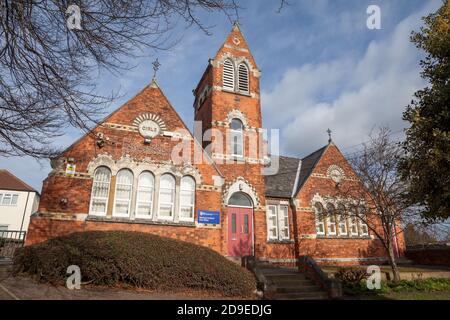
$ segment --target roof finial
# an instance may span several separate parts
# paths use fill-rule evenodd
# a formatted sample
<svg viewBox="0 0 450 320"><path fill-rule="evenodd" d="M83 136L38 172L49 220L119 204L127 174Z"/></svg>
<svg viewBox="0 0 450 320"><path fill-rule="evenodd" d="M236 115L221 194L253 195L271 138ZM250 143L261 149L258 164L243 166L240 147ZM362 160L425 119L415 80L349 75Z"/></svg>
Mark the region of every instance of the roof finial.
<svg viewBox="0 0 450 320"><path fill-rule="evenodd" d="M234 20L233 24L233 28L235 28L239 29L240 28L239 21L238 20Z"/></svg>
<svg viewBox="0 0 450 320"><path fill-rule="evenodd" d="M328 127L327 132L329 137L328 142L329 143L333 142L332 141L331 132L332 134L332 132Z"/></svg>
<svg viewBox="0 0 450 320"><path fill-rule="evenodd" d="M161 65L158 60L158 58L156 58L156 60L152 63L153 65L154 74L153 75L153 80L157 79L156 78L156 74L159 69L159 68Z"/></svg>

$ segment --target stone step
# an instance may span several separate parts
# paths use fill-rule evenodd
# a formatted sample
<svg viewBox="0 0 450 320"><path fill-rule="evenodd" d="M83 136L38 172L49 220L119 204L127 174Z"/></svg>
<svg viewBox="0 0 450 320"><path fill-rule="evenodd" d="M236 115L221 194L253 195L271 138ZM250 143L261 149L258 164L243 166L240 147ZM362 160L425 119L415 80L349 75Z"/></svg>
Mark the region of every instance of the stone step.
<svg viewBox="0 0 450 320"><path fill-rule="evenodd" d="M320 291L315 291L311 292L290 293L277 293L274 298L277 300L319 300L328 299L328 295L326 292Z"/></svg>
<svg viewBox="0 0 450 320"><path fill-rule="evenodd" d="M275 282L277 286L284 287L298 287L303 286L314 285L314 284L311 280L307 279L303 279L293 278L295 279L288 278L284 278L282 279L277 279Z"/></svg>
<svg viewBox="0 0 450 320"><path fill-rule="evenodd" d="M280 274L264 274L267 279L274 282L285 282L294 281L307 280L309 281L305 276L301 275Z"/></svg>
<svg viewBox="0 0 450 320"><path fill-rule="evenodd" d="M277 286L276 289L278 293L297 293L316 292L322 292L320 287L312 284L310 285L306 285L295 287L281 287Z"/></svg>

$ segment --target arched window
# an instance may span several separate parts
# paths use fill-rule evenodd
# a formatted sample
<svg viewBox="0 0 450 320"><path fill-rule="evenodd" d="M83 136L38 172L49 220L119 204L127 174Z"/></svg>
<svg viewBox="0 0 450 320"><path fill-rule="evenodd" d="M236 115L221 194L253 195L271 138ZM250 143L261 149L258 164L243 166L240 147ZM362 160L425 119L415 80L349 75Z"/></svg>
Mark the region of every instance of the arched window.
<svg viewBox="0 0 450 320"><path fill-rule="evenodd" d="M159 202L158 218L166 220L173 220L174 214L175 190L175 178L170 174L163 174L160 179Z"/></svg>
<svg viewBox="0 0 450 320"><path fill-rule="evenodd" d="M358 236L358 229L357 220L358 220L355 207L351 207L350 210L350 216L348 221L349 223L349 227L350 235L353 236Z"/></svg>
<svg viewBox="0 0 450 320"><path fill-rule="evenodd" d="M105 167L100 167L95 170L94 174L93 185L91 195L90 214L97 215L106 215L108 203L109 191L111 176L111 172L109 168Z"/></svg>
<svg viewBox="0 0 450 320"><path fill-rule="evenodd" d="M343 204L339 204L338 209L337 216L339 227L339 234L342 235L346 235L348 234L347 225L345 214L345 208Z"/></svg>
<svg viewBox="0 0 450 320"><path fill-rule="evenodd" d="M324 213L324 210L322 204L318 203L316 203L314 207L315 211L316 229L316 234L319 235L325 235Z"/></svg>
<svg viewBox="0 0 450 320"><path fill-rule="evenodd" d="M124 217L128 217L130 213L131 201L133 182L133 174L130 170L126 169L121 169L118 173L116 177L116 181L115 204L113 214L115 216Z"/></svg>
<svg viewBox="0 0 450 320"><path fill-rule="evenodd" d="M237 192L233 193L228 202L228 206L249 207L253 207L253 205L252 201L248 195L243 192Z"/></svg>
<svg viewBox="0 0 450 320"><path fill-rule="evenodd" d="M237 156L242 157L243 155L243 124L241 120L235 118L231 120L230 127L230 133L231 153L233 156Z"/></svg>
<svg viewBox="0 0 450 320"><path fill-rule="evenodd" d="M368 227L366 223L367 220L366 209L365 207L360 207L359 210L359 230L360 236L368 236Z"/></svg>
<svg viewBox="0 0 450 320"><path fill-rule="evenodd" d="M327 234L330 235L336 235L336 226L335 209L333 204L329 203L328 203L326 208L327 210Z"/></svg>
<svg viewBox="0 0 450 320"><path fill-rule="evenodd" d="M195 191L196 184L194 179L190 176L185 176L181 179L180 190L180 208L179 219L185 221L194 221Z"/></svg>
<svg viewBox="0 0 450 320"><path fill-rule="evenodd" d="M223 76L222 74L223 80L223 88L225 89L234 91L235 89L235 72L233 63L230 59L226 59L223 64Z"/></svg>
<svg viewBox="0 0 450 320"><path fill-rule="evenodd" d="M247 93L249 92L249 72L248 68L245 63L241 63L238 67L238 87L239 91Z"/></svg>
<svg viewBox="0 0 450 320"><path fill-rule="evenodd" d="M136 207L136 218L151 218L153 210L154 185L154 177L152 173L148 171L145 171L140 174L138 182L137 194Z"/></svg>

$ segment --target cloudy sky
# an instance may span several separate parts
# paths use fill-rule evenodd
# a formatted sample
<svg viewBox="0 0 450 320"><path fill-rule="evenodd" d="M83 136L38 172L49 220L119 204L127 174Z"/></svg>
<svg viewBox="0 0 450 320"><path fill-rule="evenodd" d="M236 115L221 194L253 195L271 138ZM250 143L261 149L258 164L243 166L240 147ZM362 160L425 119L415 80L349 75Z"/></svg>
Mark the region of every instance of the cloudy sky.
<svg viewBox="0 0 450 320"><path fill-rule="evenodd" d="M333 139L343 152L350 154L357 150L357 145L367 140L367 136L374 127L389 126L394 133L392 139L402 138L402 130L406 125L401 119L402 112L416 90L426 85L420 77L419 61L422 55L409 41L410 32L419 28L422 22L421 17L434 11L442 4L441 0L290 0L290 5L277 14L278 5L276 0L240 1L244 7L240 12L241 28L259 67L262 71L261 86L261 101L265 128L279 128L281 132L281 149L284 154L302 157L323 146L327 141L326 128L333 130ZM231 28L230 22L225 16L201 14L202 21L211 27L211 36L194 27L183 29L180 24L174 37L180 41L172 50L154 53L150 56L134 61L137 67L116 77L109 74L99 76L98 81L105 95L111 90L119 90L124 96L113 104L108 112L114 110L134 95L152 79L152 60L157 56L162 65L158 73L158 83L175 108L189 126L193 125L192 91L203 73L209 58L213 57ZM0 158L0 167L6 168L40 191L42 182L50 171L49 161L38 162L29 158ZM369 30L366 25L367 7L376 3L381 9L381 30ZM67 134L54 142L61 147L66 147L79 137L81 132L67 127Z"/></svg>

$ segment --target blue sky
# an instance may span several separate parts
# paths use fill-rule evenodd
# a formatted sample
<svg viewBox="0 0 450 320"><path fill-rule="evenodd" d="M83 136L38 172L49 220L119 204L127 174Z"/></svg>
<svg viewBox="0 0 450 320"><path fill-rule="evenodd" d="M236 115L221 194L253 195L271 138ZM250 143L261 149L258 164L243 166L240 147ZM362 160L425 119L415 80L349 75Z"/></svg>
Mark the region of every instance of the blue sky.
<svg viewBox="0 0 450 320"><path fill-rule="evenodd" d="M426 85L420 77L419 60L422 54L409 41L410 32L419 28L421 24L421 17L436 10L441 4L441 0L317 0L289 1L290 5L277 14L278 2L273 0L241 1L240 22L241 28L262 73L261 84L261 101L265 128L279 128L281 132L281 149L284 154L302 157L323 146L327 141L326 128L332 128L333 139L345 154L356 151L353 146L367 140L367 136L374 127L388 125L394 133L392 139L401 138L401 131L406 125L401 119L402 112L411 99L414 92ZM200 14L203 23L211 26L212 35L207 35L195 27L185 28L180 21L173 36L178 42L170 51L150 52L149 56L133 60L137 67L118 76L103 74L97 79L102 93L107 94L112 90L119 90L124 96L111 105L108 112L115 109L132 97L150 81L153 73L151 63L157 56L162 65L157 76L159 84L172 104L191 129L193 124L192 92L207 65L208 59L213 57L231 29L231 23L223 14ZM25 158L0 158L0 167L7 169L40 191L42 182L51 170L48 160L39 162L33 159ZM367 7L373 3L381 8L381 30L370 30L366 27ZM54 142L56 146L65 147L71 144L82 132L67 127L67 134Z"/></svg>

